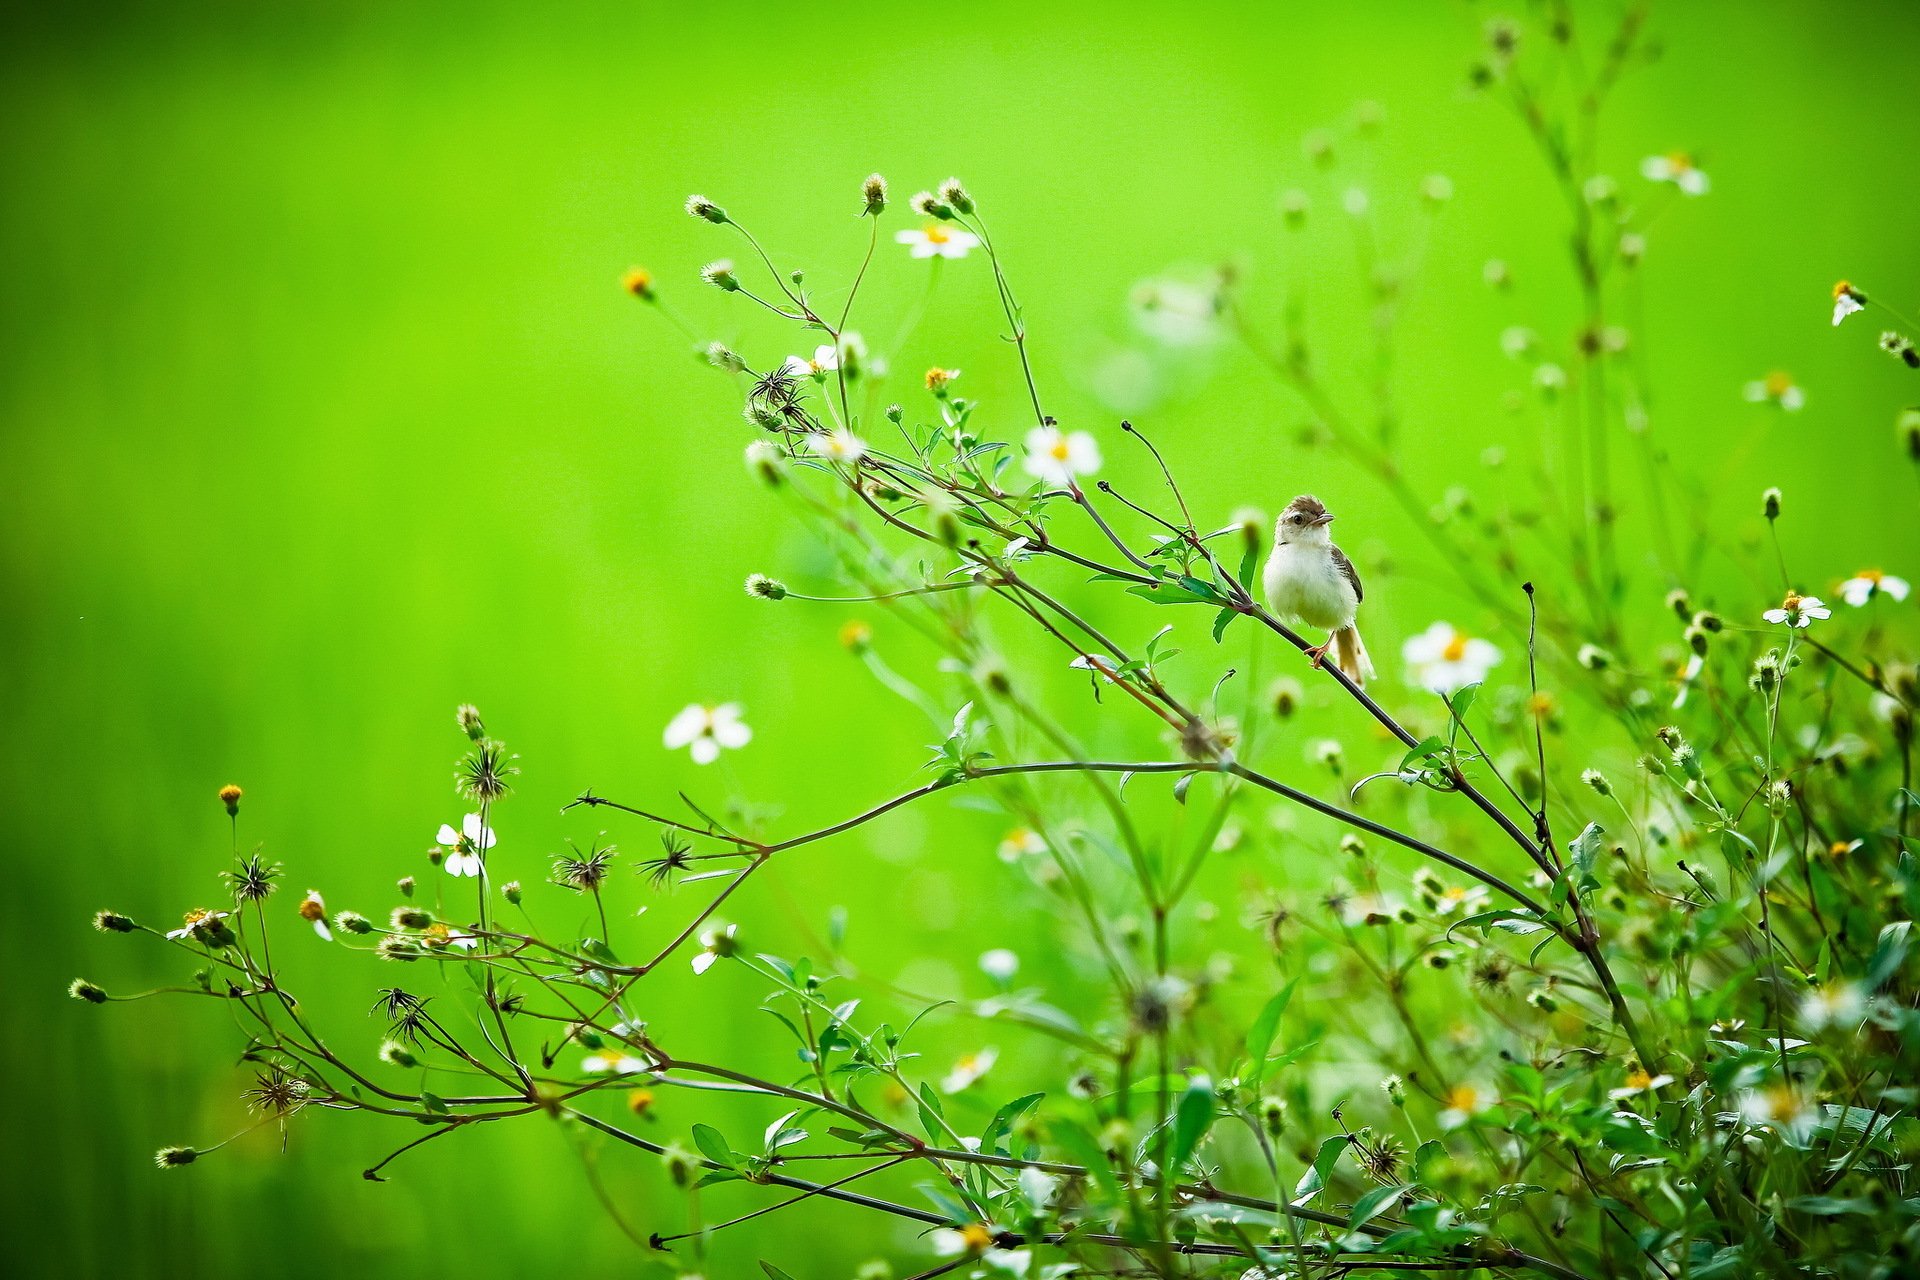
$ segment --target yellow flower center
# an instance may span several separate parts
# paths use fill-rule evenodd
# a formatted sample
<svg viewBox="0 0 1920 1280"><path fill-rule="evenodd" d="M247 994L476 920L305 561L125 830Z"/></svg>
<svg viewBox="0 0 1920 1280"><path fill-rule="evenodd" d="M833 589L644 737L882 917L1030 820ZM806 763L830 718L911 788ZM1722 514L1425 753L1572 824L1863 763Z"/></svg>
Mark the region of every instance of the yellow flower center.
<svg viewBox="0 0 1920 1280"><path fill-rule="evenodd" d="M1762 1097L1762 1111L1767 1118L1777 1123L1792 1121L1800 1113L1800 1100L1791 1088L1784 1086L1775 1086L1764 1093Z"/></svg>
<svg viewBox="0 0 1920 1280"><path fill-rule="evenodd" d="M1463 659L1467 650L1468 638L1460 633L1454 632L1441 652L1442 659L1449 662L1457 662Z"/></svg>
<svg viewBox="0 0 1920 1280"><path fill-rule="evenodd" d="M937 223L926 226L924 233L926 241L930 244L937 245L948 243L951 239L951 235L944 227Z"/></svg>
<svg viewBox="0 0 1920 1280"><path fill-rule="evenodd" d="M959 1229L959 1233L969 1253L976 1255L982 1254L992 1245L994 1237L992 1231L982 1223L970 1223Z"/></svg>
<svg viewBox="0 0 1920 1280"><path fill-rule="evenodd" d="M1854 291L1849 281L1842 279L1833 286L1833 296L1836 301L1844 296L1851 295Z"/></svg>
<svg viewBox="0 0 1920 1280"><path fill-rule="evenodd" d="M1782 607L1790 613L1797 613L1802 605L1803 597L1794 592L1788 592L1784 599Z"/></svg>
<svg viewBox="0 0 1920 1280"><path fill-rule="evenodd" d="M1450 1089L1444 1097L1448 1108L1470 1113L1478 1109L1479 1097L1477 1089L1470 1085L1461 1084Z"/></svg>
<svg viewBox="0 0 1920 1280"><path fill-rule="evenodd" d="M1877 586L1882 582L1885 576L1884 571L1876 569L1863 569L1856 576L1872 583Z"/></svg>
<svg viewBox="0 0 1920 1280"><path fill-rule="evenodd" d="M1063 463L1069 460L1070 454L1069 447L1065 439L1061 438L1055 441L1049 448L1050 455L1055 459Z"/></svg>
<svg viewBox="0 0 1920 1280"><path fill-rule="evenodd" d="M325 912L322 904L316 899L309 897L300 903L298 911L301 918L310 922L321 920Z"/></svg>
<svg viewBox="0 0 1920 1280"><path fill-rule="evenodd" d="M1543 692L1534 694L1530 697L1528 705L1530 711L1536 716L1545 716L1553 710L1554 704L1551 695Z"/></svg>
<svg viewBox="0 0 1920 1280"><path fill-rule="evenodd" d="M1671 168L1677 173L1689 171L1695 167L1691 156L1685 152L1674 152L1668 154L1666 158Z"/></svg>
<svg viewBox="0 0 1920 1280"><path fill-rule="evenodd" d="M1829 853L1830 857L1839 858L1848 855L1852 850L1851 842L1841 841L1835 841L1830 844Z"/></svg>
<svg viewBox="0 0 1920 1280"><path fill-rule="evenodd" d="M1652 1079L1651 1075L1642 1068L1629 1073L1625 1082L1627 1088L1639 1090L1645 1090L1651 1085Z"/></svg>
<svg viewBox="0 0 1920 1280"><path fill-rule="evenodd" d="M1794 386L1791 377L1784 372L1776 371L1768 374L1764 381L1765 389L1769 395L1778 397L1783 395Z"/></svg>

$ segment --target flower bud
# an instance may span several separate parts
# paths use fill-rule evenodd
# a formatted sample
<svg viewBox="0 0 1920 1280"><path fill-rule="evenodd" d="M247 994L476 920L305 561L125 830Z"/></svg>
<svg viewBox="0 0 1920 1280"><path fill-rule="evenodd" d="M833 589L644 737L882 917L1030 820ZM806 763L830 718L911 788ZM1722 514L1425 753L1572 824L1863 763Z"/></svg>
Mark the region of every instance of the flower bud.
<svg viewBox="0 0 1920 1280"><path fill-rule="evenodd" d="M1288 676L1275 681L1269 692L1270 705L1275 716L1280 719L1289 719L1298 709L1304 696L1304 691L1299 681Z"/></svg>
<svg viewBox="0 0 1920 1280"><path fill-rule="evenodd" d="M738 291L741 287L734 270L734 265L731 260L721 259L709 263L701 269L701 277L707 283L727 292Z"/></svg>
<svg viewBox="0 0 1920 1280"><path fill-rule="evenodd" d="M344 933L363 935L371 933L373 929L372 923L362 914L352 911L342 910L334 916L333 927Z"/></svg>
<svg viewBox="0 0 1920 1280"><path fill-rule="evenodd" d="M729 222L728 216L722 208L704 196L695 194L689 197L685 206L687 212L691 215L718 225Z"/></svg>
<svg viewBox="0 0 1920 1280"><path fill-rule="evenodd" d="M162 1171L186 1166L195 1162L201 1153L190 1147L173 1146L160 1149L155 1155L155 1163Z"/></svg>
<svg viewBox="0 0 1920 1280"><path fill-rule="evenodd" d="M725 372L738 373L745 371L745 361L724 344L716 341L712 343L705 349L704 358L709 365Z"/></svg>
<svg viewBox="0 0 1920 1280"><path fill-rule="evenodd" d="M419 1065L419 1059L408 1046L398 1040L386 1040L380 1047L378 1053L380 1060L389 1065L404 1068L410 1068Z"/></svg>
<svg viewBox="0 0 1920 1280"><path fill-rule="evenodd" d="M669 1176L677 1187L684 1188L688 1186L697 1168L694 1158L683 1149L676 1145L671 1145L661 1155Z"/></svg>
<svg viewBox="0 0 1920 1280"><path fill-rule="evenodd" d="M1526 1000L1529 1005L1543 1012L1550 1013L1557 1011L1559 1007L1557 1000L1545 990L1536 990L1529 993Z"/></svg>
<svg viewBox="0 0 1920 1280"><path fill-rule="evenodd" d="M1406 1104L1406 1095L1404 1079L1397 1075L1390 1075L1380 1082L1381 1089L1387 1096L1391 1105L1397 1108L1404 1108Z"/></svg>
<svg viewBox="0 0 1920 1280"><path fill-rule="evenodd" d="M1770 521L1776 520L1781 513L1782 493L1778 487L1769 487L1762 495L1764 517Z"/></svg>
<svg viewBox="0 0 1920 1280"><path fill-rule="evenodd" d="M1708 651L1709 639L1709 634L1707 629L1691 624L1683 633L1683 637L1689 648L1694 654L1704 657Z"/></svg>
<svg viewBox="0 0 1920 1280"><path fill-rule="evenodd" d="M788 593L784 584L766 575L756 573L749 576L745 582L745 592L751 597L775 601L784 599Z"/></svg>
<svg viewBox="0 0 1920 1280"><path fill-rule="evenodd" d="M874 172L864 181L862 191L865 214L876 216L886 209L888 202L888 189L886 181L882 175Z"/></svg>
<svg viewBox="0 0 1920 1280"><path fill-rule="evenodd" d="M1605 797L1612 795L1612 785L1605 775L1596 769L1587 769L1581 775L1581 780L1593 790L1598 796Z"/></svg>
<svg viewBox="0 0 1920 1280"><path fill-rule="evenodd" d="M787 465L784 455L773 445L766 441L753 441L745 447L744 459L749 475L757 478L770 487L779 487L785 480Z"/></svg>
<svg viewBox="0 0 1920 1280"><path fill-rule="evenodd" d="M403 896L411 898L415 892L416 884L415 878L411 876L403 876L396 883L396 888Z"/></svg>
<svg viewBox="0 0 1920 1280"><path fill-rule="evenodd" d="M1902 410L1896 421L1897 430L1910 459L1920 463L1920 407L1909 407Z"/></svg>
<svg viewBox="0 0 1920 1280"><path fill-rule="evenodd" d="M955 214L953 208L935 197L931 192L921 191L911 198L910 207L921 216L944 220L951 220Z"/></svg>
<svg viewBox="0 0 1920 1280"><path fill-rule="evenodd" d="M951 207L960 214L965 215L973 213L975 207L970 195L958 179L951 177L938 187L939 199Z"/></svg>
<svg viewBox="0 0 1920 1280"><path fill-rule="evenodd" d="M68 988L69 996L75 999L98 1004L107 1002L109 998L108 993L98 985L86 979L75 979Z"/></svg>
<svg viewBox="0 0 1920 1280"><path fill-rule="evenodd" d="M229 784L219 789L218 796L230 816L237 816L240 801L243 794L242 788L234 784Z"/></svg>
<svg viewBox="0 0 1920 1280"><path fill-rule="evenodd" d="M402 905L393 909L390 915L390 927L397 930L402 929L423 930L433 923L433 915L422 908Z"/></svg>
<svg viewBox="0 0 1920 1280"><path fill-rule="evenodd" d="M133 932L138 926L130 917L108 910L103 910L95 914L93 923L96 929L105 932Z"/></svg>
<svg viewBox="0 0 1920 1280"><path fill-rule="evenodd" d="M628 270L623 277L622 283L625 291L631 295L643 301L652 302L656 297L653 286L653 279L650 273L643 268L635 267Z"/></svg>
<svg viewBox="0 0 1920 1280"><path fill-rule="evenodd" d="M1581 645L1576 655L1578 664L1583 668L1592 671L1604 670L1612 665L1613 658L1609 651L1598 646L1589 643Z"/></svg>

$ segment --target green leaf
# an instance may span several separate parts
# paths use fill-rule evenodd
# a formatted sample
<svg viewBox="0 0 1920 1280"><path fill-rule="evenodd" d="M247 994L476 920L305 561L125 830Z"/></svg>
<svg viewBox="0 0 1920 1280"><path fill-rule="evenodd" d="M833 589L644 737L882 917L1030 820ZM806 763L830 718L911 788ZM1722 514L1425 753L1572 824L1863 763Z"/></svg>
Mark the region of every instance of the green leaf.
<svg viewBox="0 0 1920 1280"><path fill-rule="evenodd" d="M1786 1203L1789 1209L1818 1216L1834 1216L1850 1214L1872 1215L1878 1211L1872 1202L1863 1198L1844 1198L1820 1195L1794 1198Z"/></svg>
<svg viewBox="0 0 1920 1280"><path fill-rule="evenodd" d="M695 1124L692 1128L692 1138L696 1145L707 1158L716 1164L729 1168L735 1164L734 1154L728 1142L719 1131L705 1124Z"/></svg>
<svg viewBox="0 0 1920 1280"><path fill-rule="evenodd" d="M1349 1218L1349 1227L1357 1228L1388 1210L1413 1189L1410 1185L1377 1187L1365 1194L1353 1205Z"/></svg>
<svg viewBox="0 0 1920 1280"><path fill-rule="evenodd" d="M1217 613L1212 626L1212 637L1216 643L1222 642L1225 631L1240 614L1237 610L1228 607L1222 609Z"/></svg>
<svg viewBox="0 0 1920 1280"><path fill-rule="evenodd" d="M1290 1001L1298 982L1297 978L1284 985L1280 992L1270 999L1253 1021L1247 1033L1246 1046L1252 1065L1251 1083L1256 1086L1263 1080L1267 1067L1267 1058L1281 1018Z"/></svg>
<svg viewBox="0 0 1920 1280"><path fill-rule="evenodd" d="M794 1280L790 1273L769 1262L762 1260L758 1263L770 1280Z"/></svg>
<svg viewBox="0 0 1920 1280"><path fill-rule="evenodd" d="M1189 1084L1178 1104L1175 1119L1173 1149L1169 1167L1179 1169L1191 1155L1215 1119L1215 1094L1210 1077L1197 1076Z"/></svg>
<svg viewBox="0 0 1920 1280"><path fill-rule="evenodd" d="M1344 1134L1323 1140L1312 1164L1294 1189L1292 1203L1296 1206L1306 1205L1328 1184L1328 1180L1341 1155L1350 1146L1350 1141Z"/></svg>
<svg viewBox="0 0 1920 1280"><path fill-rule="evenodd" d="M1069 1121L1056 1121L1049 1127L1054 1140L1078 1163L1085 1167L1094 1179L1110 1197L1118 1198L1119 1186L1106 1150L1089 1130Z"/></svg>
<svg viewBox="0 0 1920 1280"><path fill-rule="evenodd" d="M1450 698L1444 698L1454 718L1459 721L1464 722L1466 715L1473 705L1481 687L1480 683L1476 682L1464 686L1454 692Z"/></svg>
<svg viewBox="0 0 1920 1280"><path fill-rule="evenodd" d="M1873 955L1870 961L1866 981L1869 990L1875 990L1894 976L1906 959L1910 945L1911 921L1896 921L1881 928Z"/></svg>
<svg viewBox="0 0 1920 1280"><path fill-rule="evenodd" d="M451 1113L447 1104L438 1096L430 1092L423 1090L419 1096L423 1109L430 1113L438 1115L447 1115Z"/></svg>
<svg viewBox="0 0 1920 1280"><path fill-rule="evenodd" d="M1601 845L1603 830L1598 823L1589 823L1572 841L1569 848L1574 868L1584 877L1592 875Z"/></svg>

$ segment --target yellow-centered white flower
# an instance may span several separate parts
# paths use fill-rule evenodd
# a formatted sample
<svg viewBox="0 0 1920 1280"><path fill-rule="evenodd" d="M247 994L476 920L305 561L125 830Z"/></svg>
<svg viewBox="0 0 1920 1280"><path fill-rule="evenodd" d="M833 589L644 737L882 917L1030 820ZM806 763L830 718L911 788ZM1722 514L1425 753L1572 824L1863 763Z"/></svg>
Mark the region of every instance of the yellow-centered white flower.
<svg viewBox="0 0 1920 1280"><path fill-rule="evenodd" d="M737 749L745 746L752 739L752 730L742 719L742 706L732 702L711 707L701 704L690 704L672 719L663 731L663 745L671 751L687 747L695 764L708 764L717 759L722 749Z"/></svg>
<svg viewBox="0 0 1920 1280"><path fill-rule="evenodd" d="M938 258L955 259L964 258L970 250L979 245L979 238L968 231L935 220L918 229L907 229L895 233L895 242L908 246L911 258L918 259Z"/></svg>
<svg viewBox="0 0 1920 1280"><path fill-rule="evenodd" d="M1875 569L1864 569L1852 577L1840 583L1838 588L1841 598L1850 606L1863 607L1877 596L1884 595L1896 602L1904 601L1910 593L1910 585L1906 580Z"/></svg>
<svg viewBox="0 0 1920 1280"><path fill-rule="evenodd" d="M482 854L494 846L496 839L493 829L483 822L479 813L469 813L463 818L461 828L457 830L450 824L443 824L437 835L437 842L446 851L442 866L447 873L456 877L478 877L482 870Z"/></svg>
<svg viewBox="0 0 1920 1280"><path fill-rule="evenodd" d="M1487 640L1466 635L1447 622L1436 622L1423 632L1404 641L1402 653L1409 670L1409 682L1436 693L1449 695L1468 685L1481 682L1502 659L1500 651Z"/></svg>
<svg viewBox="0 0 1920 1280"><path fill-rule="evenodd" d="M1030 474L1049 485L1068 485L1078 476L1091 474L1100 468L1102 460L1098 445L1092 435L1084 431L1064 432L1055 425L1035 427L1027 434L1024 468Z"/></svg>
<svg viewBox="0 0 1920 1280"><path fill-rule="evenodd" d="M866 454L866 442L843 427L830 432L813 434L807 437L808 448L816 455L830 461L850 464L855 463Z"/></svg>

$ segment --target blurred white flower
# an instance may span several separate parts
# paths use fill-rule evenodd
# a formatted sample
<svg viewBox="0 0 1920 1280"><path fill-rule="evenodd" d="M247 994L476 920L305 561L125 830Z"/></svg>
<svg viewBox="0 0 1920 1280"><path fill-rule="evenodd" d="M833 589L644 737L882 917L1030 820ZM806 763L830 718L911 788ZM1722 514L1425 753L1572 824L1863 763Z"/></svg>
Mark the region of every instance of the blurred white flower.
<svg viewBox="0 0 1920 1280"><path fill-rule="evenodd" d="M1805 597L1789 591L1780 607L1764 611L1762 617L1768 623L1785 625L1791 628L1808 628L1813 620L1828 619L1832 613L1818 597Z"/></svg>
<svg viewBox="0 0 1920 1280"><path fill-rule="evenodd" d="M991 1069L997 1060L997 1048L987 1047L973 1054L965 1055L958 1059L943 1079L942 1092L952 1095L961 1092L973 1085Z"/></svg>
<svg viewBox="0 0 1920 1280"><path fill-rule="evenodd" d="M1436 622L1423 632L1410 638L1403 644L1402 655L1409 668L1409 681L1432 692L1450 695L1467 685L1483 681L1492 667L1501 661L1500 651L1487 640L1465 635L1447 622Z"/></svg>
<svg viewBox="0 0 1920 1280"><path fill-rule="evenodd" d="M1838 327L1847 316L1865 309L1865 295L1854 289L1848 281L1842 280L1834 285L1832 295L1834 304L1832 316L1832 324Z"/></svg>
<svg viewBox="0 0 1920 1280"><path fill-rule="evenodd" d="M692 958L691 967L696 975L705 973L720 957L734 954L737 947L737 925L728 925L722 930L710 930L702 933L700 938L702 950Z"/></svg>
<svg viewBox="0 0 1920 1280"><path fill-rule="evenodd" d="M1801 1001L1799 1012L1800 1021L1810 1030L1817 1031L1830 1026L1845 1029L1855 1027L1865 1015L1867 1003L1861 988L1855 983L1841 982L1818 986L1808 991Z"/></svg>
<svg viewBox="0 0 1920 1280"><path fill-rule="evenodd" d="M1711 189L1708 177L1686 152L1674 152L1663 155L1648 156L1642 163L1641 170L1642 176L1651 181L1672 183L1686 196L1699 196Z"/></svg>
<svg viewBox="0 0 1920 1280"><path fill-rule="evenodd" d="M1773 1130L1791 1139L1803 1141L1809 1134L1818 1116L1818 1111L1805 1094L1788 1084L1777 1084L1764 1089L1743 1090L1739 1099L1739 1113L1748 1124Z"/></svg>
<svg viewBox="0 0 1920 1280"><path fill-rule="evenodd" d="M827 433L815 433L807 437L808 446L813 453L830 461L849 463L855 463L865 455L867 446L864 440L843 428Z"/></svg>
<svg viewBox="0 0 1920 1280"><path fill-rule="evenodd" d="M910 257L915 259L938 258L957 259L965 257L969 251L980 243L978 237L966 230L948 226L940 222L931 222L921 229L895 232L896 242L910 247Z"/></svg>
<svg viewBox="0 0 1920 1280"><path fill-rule="evenodd" d="M1610 1100L1619 1101L1645 1093L1656 1091L1675 1079L1670 1075L1652 1075L1639 1067L1628 1074L1622 1086L1609 1091Z"/></svg>
<svg viewBox="0 0 1920 1280"><path fill-rule="evenodd" d="M1786 372L1772 371L1765 378L1747 383L1743 393L1746 400L1756 403L1772 402L1784 411L1795 412L1801 409L1805 402L1804 392Z"/></svg>
<svg viewBox="0 0 1920 1280"><path fill-rule="evenodd" d="M632 1075L645 1072L648 1068L647 1062L640 1057L616 1051L589 1055L581 1060L581 1070L588 1074Z"/></svg>
<svg viewBox="0 0 1920 1280"><path fill-rule="evenodd" d="M998 848L998 855L1003 862L1015 863L1023 856L1044 854L1049 850L1044 838L1030 828L1018 827L1009 832L1003 839Z"/></svg>
<svg viewBox="0 0 1920 1280"><path fill-rule="evenodd" d="M743 747L751 740L752 731L741 718L742 708L738 703L727 703L714 707L691 703L672 719L663 733L663 744L669 751L687 747L695 764L708 764L717 759L722 748L735 749Z"/></svg>
<svg viewBox="0 0 1920 1280"><path fill-rule="evenodd" d="M811 359L797 355L788 357L784 365L785 371L796 377L805 377L824 374L836 370L840 365L838 348L832 344L824 344L817 347Z"/></svg>
<svg viewBox="0 0 1920 1280"><path fill-rule="evenodd" d="M978 964L982 972L997 982L1004 984L1010 981L1018 972L1020 965L1019 957L1011 949L997 948L986 951L979 957Z"/></svg>
<svg viewBox="0 0 1920 1280"><path fill-rule="evenodd" d="M479 813L469 813L463 818L461 829L457 831L449 824L443 824L437 835L438 844L447 851L442 866L447 873L456 877L471 877L480 875L482 870L481 854L495 846L496 837L493 829L484 823Z"/></svg>
<svg viewBox="0 0 1920 1280"><path fill-rule="evenodd" d="M475 949L479 944L480 939L474 933L458 930L449 930L445 937L443 945L448 948L463 951L469 951Z"/></svg>
<svg viewBox="0 0 1920 1280"><path fill-rule="evenodd" d="M1486 887L1477 884L1470 886L1447 886L1435 899L1434 914L1444 917L1459 914L1465 916L1476 914L1484 908L1490 900L1490 893Z"/></svg>
<svg viewBox="0 0 1920 1280"><path fill-rule="evenodd" d="M1875 569L1866 569L1859 572L1853 577L1839 584L1838 590L1843 600L1851 606L1862 607L1878 595L1885 595L1897 602L1906 600L1910 591L1910 585L1906 580Z"/></svg>
<svg viewBox="0 0 1920 1280"><path fill-rule="evenodd" d="M1460 1083L1448 1090L1442 1099L1445 1105L1437 1117L1443 1129L1455 1129L1464 1125L1493 1104L1495 1098L1475 1085L1468 1083Z"/></svg>
<svg viewBox="0 0 1920 1280"><path fill-rule="evenodd" d="M310 889L298 907L299 916L312 924L317 935L328 942L334 937L326 919L326 907L319 891Z"/></svg>
<svg viewBox="0 0 1920 1280"><path fill-rule="evenodd" d="M1173 346L1194 346L1212 341L1222 335L1219 323L1222 300L1217 278L1198 283L1174 278L1161 278L1140 282L1129 294L1133 317L1140 329L1151 337Z"/></svg>
<svg viewBox="0 0 1920 1280"><path fill-rule="evenodd" d="M1024 465L1028 473L1048 484L1059 485L1070 484L1074 477L1094 473L1101 465L1101 456L1097 443L1089 433L1082 431L1067 433L1051 425L1033 428L1026 437L1027 454Z"/></svg>
<svg viewBox="0 0 1920 1280"><path fill-rule="evenodd" d="M1694 682L1704 668L1704 656L1695 653L1689 655L1688 661L1680 668L1677 676L1678 688L1674 699L1671 705L1674 710L1684 706L1691 692Z"/></svg>

